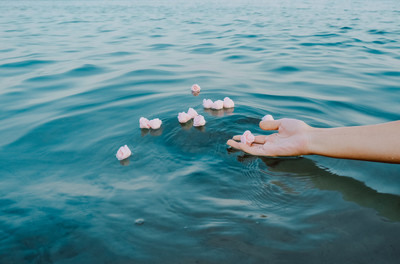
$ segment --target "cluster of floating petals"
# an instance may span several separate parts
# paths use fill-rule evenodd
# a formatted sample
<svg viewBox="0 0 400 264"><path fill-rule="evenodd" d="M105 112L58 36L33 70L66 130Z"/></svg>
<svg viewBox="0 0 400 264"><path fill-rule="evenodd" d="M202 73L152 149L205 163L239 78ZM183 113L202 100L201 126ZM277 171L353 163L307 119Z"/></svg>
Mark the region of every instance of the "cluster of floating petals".
<svg viewBox="0 0 400 264"><path fill-rule="evenodd" d="M139 120L140 128L143 129L159 129L161 127L162 121L158 118L150 120L146 119L148 118L141 117Z"/></svg>
<svg viewBox="0 0 400 264"><path fill-rule="evenodd" d="M197 127L200 126L204 126L206 122L203 116L198 114L197 111L192 108L189 108L187 113L185 112L180 112L178 115L178 119L180 123L185 123L193 119L194 121L193 125Z"/></svg>
<svg viewBox="0 0 400 264"><path fill-rule="evenodd" d="M116 154L117 159L121 161L122 160L126 159L127 158L132 155L131 151L127 145L125 145L120 147Z"/></svg>
<svg viewBox="0 0 400 264"><path fill-rule="evenodd" d="M191 91L194 93L199 93L201 89L199 85L197 84L193 84L191 88Z"/></svg>
<svg viewBox="0 0 400 264"><path fill-rule="evenodd" d="M204 116L200 115L198 115L195 117L194 118L193 126L198 127L203 126L207 123L206 122L204 118Z"/></svg>
<svg viewBox="0 0 400 264"><path fill-rule="evenodd" d="M270 121L274 120L273 116L268 114L269 115L265 115L262 119L262 121Z"/></svg>
<svg viewBox="0 0 400 264"><path fill-rule="evenodd" d="M192 108L188 108L188 112L182 112L178 114L178 119L180 123L186 123L192 119L193 119L193 126L198 127L204 126L206 123L204 116L198 114L197 111ZM225 97L224 100L218 100L214 102L209 99L203 99L203 108L208 109L220 110L224 108L233 108L235 105L233 101L229 97ZM158 129L162 126L162 121L158 118L150 120L142 116L139 120L139 124L141 129ZM124 145L119 148L116 154L117 159L121 161L125 160L133 154L127 145ZM248 129L241 137L241 142L250 145L254 142L255 138ZM196 96L199 95L201 89L198 84L193 84L191 88L192 94ZM271 115L267 115L262 118L263 121L268 120L274 120Z"/></svg>
<svg viewBox="0 0 400 264"><path fill-rule="evenodd" d="M203 107L206 109L220 110L224 108L233 108L235 104L233 103L235 102L228 97L225 97L223 101L222 100L218 100L214 102L212 100L208 99L203 99Z"/></svg>
<svg viewBox="0 0 400 264"><path fill-rule="evenodd" d="M251 145L255 140L255 136L248 130L246 130L242 136L241 134L241 143L248 144L246 145Z"/></svg>

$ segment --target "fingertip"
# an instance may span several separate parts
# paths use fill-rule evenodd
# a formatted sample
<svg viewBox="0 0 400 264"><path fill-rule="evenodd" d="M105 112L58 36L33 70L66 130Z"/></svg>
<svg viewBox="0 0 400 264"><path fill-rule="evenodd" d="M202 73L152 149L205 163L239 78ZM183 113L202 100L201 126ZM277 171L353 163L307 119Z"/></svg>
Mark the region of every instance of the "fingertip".
<svg viewBox="0 0 400 264"><path fill-rule="evenodd" d="M233 138L233 140L240 140L241 139L241 135L235 135Z"/></svg>
<svg viewBox="0 0 400 264"><path fill-rule="evenodd" d="M236 143L234 140L230 139L226 142L226 144L231 146L235 143Z"/></svg>
<svg viewBox="0 0 400 264"><path fill-rule="evenodd" d="M264 120L266 121L261 121L259 124L260 128L264 130L278 130L280 125L280 120Z"/></svg>

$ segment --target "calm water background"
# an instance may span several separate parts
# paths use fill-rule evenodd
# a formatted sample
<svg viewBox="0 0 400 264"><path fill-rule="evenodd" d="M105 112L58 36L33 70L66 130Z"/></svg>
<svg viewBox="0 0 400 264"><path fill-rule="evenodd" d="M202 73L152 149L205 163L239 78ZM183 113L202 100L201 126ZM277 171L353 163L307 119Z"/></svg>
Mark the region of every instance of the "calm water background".
<svg viewBox="0 0 400 264"><path fill-rule="evenodd" d="M311 156L300 158L257 158L227 149L226 140L248 129L261 134L258 123L263 115L298 118L314 126L326 127L370 124L400 119L400 2L396 0L368 1L357 0L321 1L227 1L142 1L117 2L17 1L0 1L0 263L343 263L396 263L400 257L400 165L385 164ZM177 121L177 113L186 110L192 106L208 120L204 129L182 126ZM222 99L227 95L237 103L234 111L206 112L201 105L202 98ZM163 119L161 131L140 131L138 121L141 116ZM125 143L134 151L128 164L120 164L115 157L116 150ZM197 98L190 94L190 85L199 83L203 90Z"/></svg>

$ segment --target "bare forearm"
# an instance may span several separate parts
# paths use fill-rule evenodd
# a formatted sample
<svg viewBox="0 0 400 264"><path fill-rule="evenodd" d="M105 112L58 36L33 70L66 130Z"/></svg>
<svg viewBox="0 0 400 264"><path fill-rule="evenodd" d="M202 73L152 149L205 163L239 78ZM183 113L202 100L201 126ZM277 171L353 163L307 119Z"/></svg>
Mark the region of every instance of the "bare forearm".
<svg viewBox="0 0 400 264"><path fill-rule="evenodd" d="M315 154L339 158L356 159L395 163L400 163L400 121L386 123L375 125L351 127L325 128L313 128L309 131L308 154Z"/></svg>

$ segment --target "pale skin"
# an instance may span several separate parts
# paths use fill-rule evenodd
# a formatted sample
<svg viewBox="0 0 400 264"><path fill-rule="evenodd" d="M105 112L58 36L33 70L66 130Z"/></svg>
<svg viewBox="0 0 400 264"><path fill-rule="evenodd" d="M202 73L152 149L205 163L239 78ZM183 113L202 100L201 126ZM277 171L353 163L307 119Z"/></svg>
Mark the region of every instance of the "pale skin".
<svg viewBox="0 0 400 264"><path fill-rule="evenodd" d="M338 158L364 160L391 163L400 163L400 121L391 122L373 125L346 127L324 128L318 128L312 127L300 120L284 118L284 119L265 121L260 122L260 127L264 130L276 130L279 132L269 135L259 135L255 137L255 142L250 146L240 142L240 135L235 136L226 143L232 147L241 150L249 154L260 156L289 156L312 155L319 155Z"/></svg>

